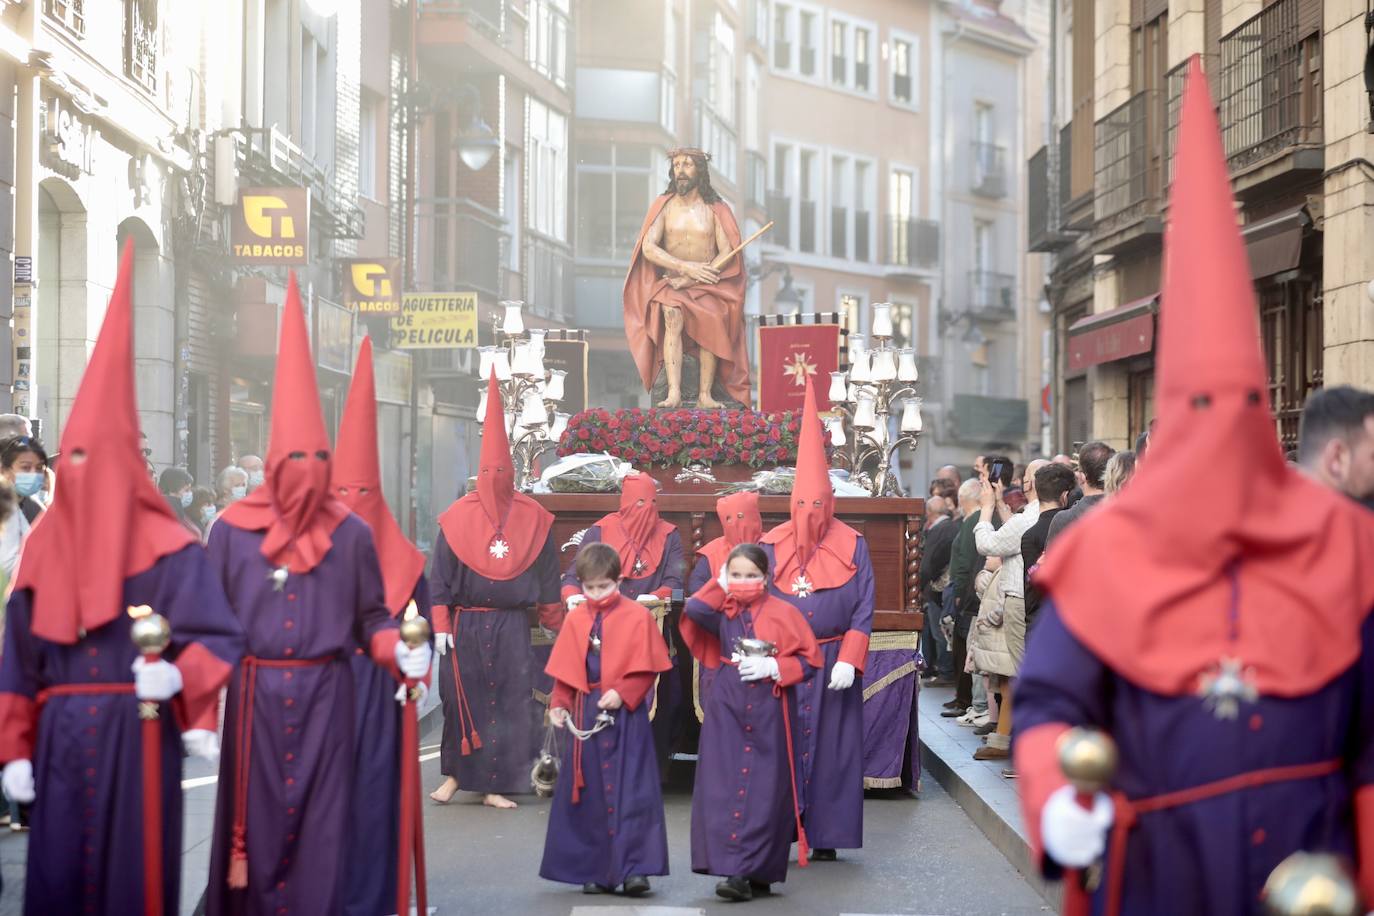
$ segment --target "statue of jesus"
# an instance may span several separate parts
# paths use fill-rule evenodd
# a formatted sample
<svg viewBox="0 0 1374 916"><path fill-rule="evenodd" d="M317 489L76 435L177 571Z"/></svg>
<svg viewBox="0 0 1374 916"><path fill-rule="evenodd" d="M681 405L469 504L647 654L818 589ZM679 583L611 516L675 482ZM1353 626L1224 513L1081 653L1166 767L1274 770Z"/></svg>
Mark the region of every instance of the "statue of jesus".
<svg viewBox="0 0 1374 916"><path fill-rule="evenodd" d="M718 268L711 263L721 254L733 251L740 243L740 233L731 209L711 187L707 153L696 149L679 149L669 152L669 187L651 203L632 258L623 293L623 311L629 345L646 390L651 390L661 366L667 379L667 397L657 406L669 408L683 404L682 371L684 352L697 354L700 370L697 406L710 409L723 406L712 396L712 385L717 376L728 396L746 405L749 401L749 370L743 318L745 275L739 254Z"/></svg>

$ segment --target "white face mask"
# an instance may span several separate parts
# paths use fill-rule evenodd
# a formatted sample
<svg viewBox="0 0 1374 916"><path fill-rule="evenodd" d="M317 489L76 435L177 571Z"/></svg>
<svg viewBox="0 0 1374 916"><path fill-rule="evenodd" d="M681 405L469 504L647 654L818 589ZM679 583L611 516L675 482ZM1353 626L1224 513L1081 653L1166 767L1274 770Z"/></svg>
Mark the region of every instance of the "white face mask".
<svg viewBox="0 0 1374 916"><path fill-rule="evenodd" d="M248 484L250 488L255 488L262 485L265 479L264 471L260 470L255 470L248 473Z"/></svg>
<svg viewBox="0 0 1374 916"><path fill-rule="evenodd" d="M194 493L189 490L182 493L179 497L181 506L184 508L189 508L193 501Z"/></svg>
<svg viewBox="0 0 1374 916"><path fill-rule="evenodd" d="M213 520L216 514L216 508L212 505L207 505L202 508L201 515L203 522L207 524Z"/></svg>
<svg viewBox="0 0 1374 916"><path fill-rule="evenodd" d="M231 488L231 499L236 501L242 499L246 496L247 492L246 486L236 486Z"/></svg>

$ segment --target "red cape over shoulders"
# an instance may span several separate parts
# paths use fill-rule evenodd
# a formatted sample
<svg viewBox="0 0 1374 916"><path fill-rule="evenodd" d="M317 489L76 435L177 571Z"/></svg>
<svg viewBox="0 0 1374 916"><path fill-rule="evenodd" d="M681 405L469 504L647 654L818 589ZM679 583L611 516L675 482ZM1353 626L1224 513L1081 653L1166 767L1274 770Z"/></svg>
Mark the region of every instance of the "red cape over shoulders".
<svg viewBox="0 0 1374 916"><path fill-rule="evenodd" d="M634 674L656 674L672 668L663 636L659 632L652 614L639 603L621 596L620 602L604 616L602 626L602 684L613 685ZM545 671L549 675L583 693L590 692L586 671L586 655L595 612L585 601L568 614L550 655Z"/></svg>

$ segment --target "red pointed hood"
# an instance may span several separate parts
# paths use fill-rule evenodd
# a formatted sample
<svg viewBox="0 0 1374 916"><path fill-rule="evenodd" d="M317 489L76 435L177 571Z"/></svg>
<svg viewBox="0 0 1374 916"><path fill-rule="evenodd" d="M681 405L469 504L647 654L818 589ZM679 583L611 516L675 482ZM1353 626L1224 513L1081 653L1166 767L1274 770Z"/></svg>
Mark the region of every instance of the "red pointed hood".
<svg viewBox="0 0 1374 916"><path fill-rule="evenodd" d="M339 430L333 464L332 481L337 498L368 524L373 533L385 586L387 606L394 615L403 611L410 600L425 563L425 557L405 536L387 504L382 492L377 432L377 408L371 339L366 336L360 347L351 386Z"/></svg>
<svg viewBox="0 0 1374 916"><path fill-rule="evenodd" d="M467 494L454 503L439 519L445 539L460 561L486 578L507 581L521 574L533 564L543 547L554 517L531 498L515 491L513 464L500 389L493 371L488 380L486 413L481 435L481 448L476 492Z"/></svg>
<svg viewBox="0 0 1374 916"><path fill-rule="evenodd" d="M629 580L647 577L660 566L668 537L675 528L659 516L657 506L657 483L647 474L636 473L626 476L622 482L619 510L602 518L598 523L602 541L618 551L622 565L622 574Z"/></svg>
<svg viewBox="0 0 1374 916"><path fill-rule="evenodd" d="M1150 458L1124 492L1065 534L1043 559L1036 580L1051 593L1068 628L1118 672L1148 689L1172 695L1196 691L1223 658L1241 660L1259 691L1280 697L1303 694L1322 686L1354 662L1359 649L1359 627L1374 602L1374 568L1358 559L1374 555L1374 516L1285 465L1271 415L1251 273L1237 221L1215 109L1197 56L1191 61L1181 108L1176 164L1165 243L1156 386L1158 424L1151 438Z"/></svg>
<svg viewBox="0 0 1374 916"><path fill-rule="evenodd" d="M732 549L742 543L758 543L763 533L762 521L758 506L758 492L743 491L720 498L717 502L717 514L722 526L723 534L702 546L697 554L706 559L713 576L720 570Z"/></svg>
<svg viewBox="0 0 1374 916"><path fill-rule="evenodd" d="M331 452L319 400L315 369L294 270L289 276L287 293L281 319L280 343L274 380L271 424L264 485L226 510L221 520L244 530L266 530L260 552L275 566L287 566L293 573L306 574L322 562L332 545L332 534L349 512L330 492Z"/></svg>
<svg viewBox="0 0 1374 916"><path fill-rule="evenodd" d="M834 497L814 389L808 378L798 448L798 456L791 498L791 520L765 535L764 542L776 544L774 579L779 588L791 595L808 589L795 587L804 578L814 589L839 587L854 574L853 554L858 534L852 528L834 519Z"/></svg>
<svg viewBox="0 0 1374 916"><path fill-rule="evenodd" d="M62 431L60 481L52 503L28 537L13 586L32 591L32 632L51 642L68 644L123 613L123 580L151 568L158 559L196 542L194 536L175 518L169 506L150 479L140 450L133 363L131 291L133 264L133 241L125 244L117 278L99 336Z"/></svg>

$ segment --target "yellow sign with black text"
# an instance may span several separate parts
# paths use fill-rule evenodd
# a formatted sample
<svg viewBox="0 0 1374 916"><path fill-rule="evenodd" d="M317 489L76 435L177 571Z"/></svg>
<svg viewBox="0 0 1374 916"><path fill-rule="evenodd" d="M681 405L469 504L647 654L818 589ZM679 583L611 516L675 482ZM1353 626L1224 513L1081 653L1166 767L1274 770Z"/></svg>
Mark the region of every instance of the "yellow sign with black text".
<svg viewBox="0 0 1374 916"><path fill-rule="evenodd" d="M392 339L391 346L394 350L476 348L478 335L478 298L476 292L428 292L404 294L400 314L391 318Z"/></svg>
<svg viewBox="0 0 1374 916"><path fill-rule="evenodd" d="M341 260L343 275L344 304L359 314L370 315L397 315L401 313L400 279L400 258L355 258Z"/></svg>
<svg viewBox="0 0 1374 916"><path fill-rule="evenodd" d="M295 187L242 188L231 222L230 243L234 260L240 264L267 265L303 265L309 262L310 189Z"/></svg>

